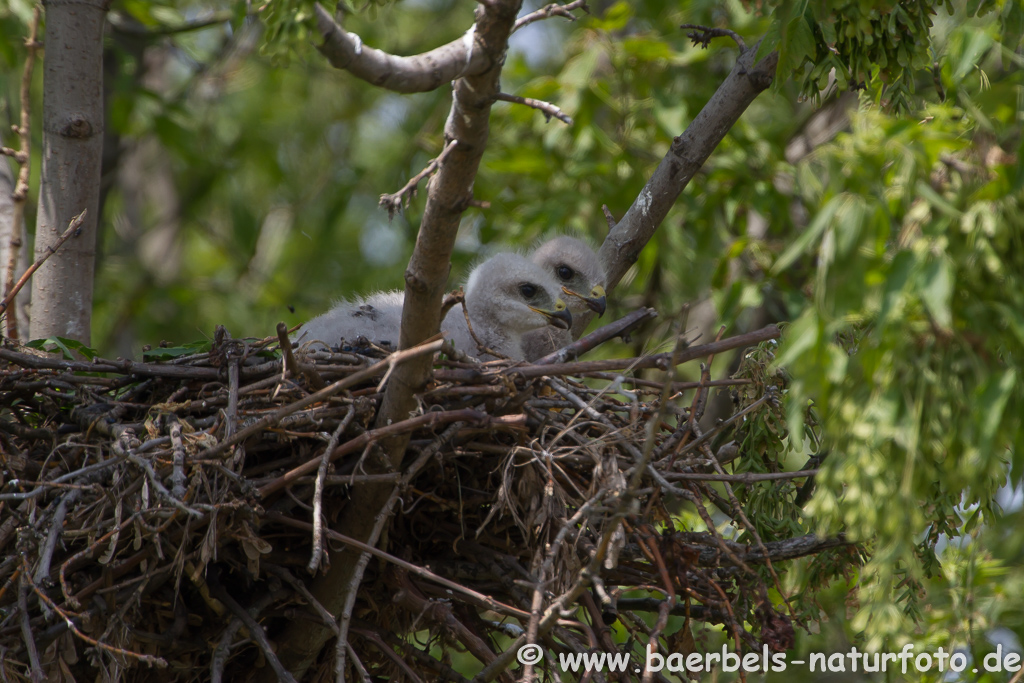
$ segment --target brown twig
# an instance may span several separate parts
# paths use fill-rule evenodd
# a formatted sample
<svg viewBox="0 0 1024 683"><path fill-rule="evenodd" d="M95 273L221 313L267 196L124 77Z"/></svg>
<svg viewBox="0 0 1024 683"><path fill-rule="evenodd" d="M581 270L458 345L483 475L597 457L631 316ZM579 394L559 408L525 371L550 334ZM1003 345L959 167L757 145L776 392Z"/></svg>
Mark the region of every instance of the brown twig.
<svg viewBox="0 0 1024 683"><path fill-rule="evenodd" d="M50 256L54 254L71 236L77 235L86 217L87 210L83 209L83 211L72 219L67 229L53 245L48 246L46 252L33 263L23 274L16 284L6 294L0 305L0 314L3 314L28 280Z"/></svg>
<svg viewBox="0 0 1024 683"><path fill-rule="evenodd" d="M380 428L368 431L334 449L330 456L331 461L346 454L361 450L371 443L394 435L409 433L420 427L443 424L460 421L467 421L479 424L509 424L500 418L493 418L481 412L471 409L460 409L451 411L431 412ZM309 460L262 486L259 490L259 494L264 497L269 496L300 477L317 470L321 462L321 458L317 457Z"/></svg>
<svg viewBox="0 0 1024 683"><path fill-rule="evenodd" d="M31 155L30 111L31 103L31 83L36 53L41 44L37 42L37 37L41 14L41 9L37 4L33 9L33 15L29 29L29 35L25 42L27 53L20 88L20 124L16 129L19 139L19 151L11 155L19 165L19 171L12 196L14 210L9 245L10 251L4 279L4 300L0 313L4 311L18 293L14 288L14 276L22 243L21 238L24 220L24 212L29 186ZM17 314L7 316L7 337L14 339L19 338Z"/></svg>
<svg viewBox="0 0 1024 683"><path fill-rule="evenodd" d="M424 169L410 179L396 194L381 194L379 201L379 206L388 212L389 220L394 218L396 213L401 213L404 208L408 208L411 199L416 196L418 185L423 179L429 176L439 169L447 157L458 144L458 140L452 139L437 157L431 160Z"/></svg>
<svg viewBox="0 0 1024 683"><path fill-rule="evenodd" d="M746 51L747 47L742 38L735 32L729 29L715 28L693 24L684 24L679 27L682 29L693 29L693 31L687 34L695 46L700 46L705 49L709 46L711 40L717 37L729 37L735 41L741 51Z"/></svg>
<svg viewBox="0 0 1024 683"><path fill-rule="evenodd" d="M555 365L565 363L571 359L575 359L599 345L611 339L625 335L644 322L658 316L657 311L651 308L641 308L612 323L604 326L596 330L565 347L534 361L533 366ZM518 367L516 371L523 369Z"/></svg>
<svg viewBox="0 0 1024 683"><path fill-rule="evenodd" d="M609 208L606 204L602 204L601 208L610 232L616 227L616 222Z"/></svg>
<svg viewBox="0 0 1024 683"><path fill-rule="evenodd" d="M658 368L664 369L671 365L678 365L706 355L744 347L780 337L781 333L778 327L773 324L756 331L706 344L687 348L675 353L664 353L636 358L595 361L582 361L574 363L562 362L554 362L549 365L541 365L536 362L531 365L518 366L508 371L522 376L526 379L547 375L582 374L591 372L628 369Z"/></svg>
<svg viewBox="0 0 1024 683"><path fill-rule="evenodd" d="M550 4L540 9L523 16L516 21L512 29L513 33L532 23L555 16L560 16L566 18L571 21L576 21L578 18L571 14L571 10L580 9L589 14L589 9L586 0L575 0L564 5L556 3Z"/></svg>
<svg viewBox="0 0 1024 683"><path fill-rule="evenodd" d="M19 622L25 646L29 656L30 666L30 677L33 683L41 683L47 679L41 667L37 646L31 627L27 601L27 595L30 582L26 574L28 570L27 565L22 571L17 600L20 614Z"/></svg>
<svg viewBox="0 0 1024 683"><path fill-rule="evenodd" d="M350 406L346 415L332 434L322 455L315 482L313 502L313 535L312 539L313 547L312 554L306 569L311 573L315 573L319 566L323 550L322 541L323 518L322 507L322 498L324 482L327 472L327 467L330 461L329 457L336 447L341 436L355 417L355 406Z"/></svg>
<svg viewBox="0 0 1024 683"><path fill-rule="evenodd" d="M757 482L796 479L817 475L819 469L810 469L790 472L749 473L733 474L688 472L666 473L662 476L668 481L716 481L743 484L752 484Z"/></svg>
<svg viewBox="0 0 1024 683"><path fill-rule="evenodd" d="M556 105L540 100L503 93L498 93L494 96L496 100L519 104L536 109L544 114L546 120L549 121L553 117L558 119L571 126L574 123L572 118L566 114Z"/></svg>

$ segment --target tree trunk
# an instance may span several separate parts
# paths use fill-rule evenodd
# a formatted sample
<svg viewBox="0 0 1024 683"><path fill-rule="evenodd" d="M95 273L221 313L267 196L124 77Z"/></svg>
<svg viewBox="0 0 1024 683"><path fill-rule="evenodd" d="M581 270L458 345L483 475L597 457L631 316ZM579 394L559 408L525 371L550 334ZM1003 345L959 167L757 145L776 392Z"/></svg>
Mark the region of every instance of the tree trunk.
<svg viewBox="0 0 1024 683"><path fill-rule="evenodd" d="M16 280L28 267L28 240L23 217L16 209L12 195L15 187L15 179L7 162L4 160L0 162L0 269L6 272L10 264L10 253L13 248L18 251L14 265L13 279ZM7 311L7 315L16 315L17 327L22 337L28 329L28 306L30 301L29 292L24 288L14 302L14 310ZM8 273L4 272L2 279L7 279ZM0 334L4 330L0 328Z"/></svg>
<svg viewBox="0 0 1024 683"><path fill-rule="evenodd" d="M80 0L73 4L45 1L46 25L44 66L43 143L39 207L35 246L36 259L42 256L64 232L73 217L88 208L87 217L78 237L64 244L33 277L31 338L62 336L90 344L93 281L103 138L103 119L102 62L104 22L109 0Z"/></svg>

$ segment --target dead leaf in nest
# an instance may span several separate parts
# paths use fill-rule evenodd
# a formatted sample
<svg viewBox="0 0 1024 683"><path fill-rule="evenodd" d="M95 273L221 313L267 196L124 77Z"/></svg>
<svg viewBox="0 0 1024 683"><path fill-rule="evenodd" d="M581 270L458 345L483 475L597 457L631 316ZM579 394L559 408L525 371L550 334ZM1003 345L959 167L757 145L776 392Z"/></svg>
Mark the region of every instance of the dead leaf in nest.
<svg viewBox="0 0 1024 683"><path fill-rule="evenodd" d="M259 560L261 555L268 554L273 550L273 546L268 542L258 536L252 529L247 522L242 521L242 533L236 533L235 536L240 543L247 558L247 566L249 570L254 576L258 577L259 573Z"/></svg>
<svg viewBox="0 0 1024 683"><path fill-rule="evenodd" d="M194 433L187 433L183 428L182 433L183 440L190 454L194 454L200 450L204 450L217 445L218 441L213 435L204 432Z"/></svg>

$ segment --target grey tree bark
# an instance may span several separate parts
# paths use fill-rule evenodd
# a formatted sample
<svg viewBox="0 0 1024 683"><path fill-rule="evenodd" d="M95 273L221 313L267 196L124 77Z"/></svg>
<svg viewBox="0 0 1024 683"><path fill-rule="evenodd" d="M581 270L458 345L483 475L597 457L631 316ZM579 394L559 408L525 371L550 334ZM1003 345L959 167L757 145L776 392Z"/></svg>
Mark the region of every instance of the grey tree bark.
<svg viewBox="0 0 1024 683"><path fill-rule="evenodd" d="M89 209L80 234L63 245L33 277L32 294L33 307L30 334L32 338L59 336L75 339L87 345L91 343L91 315L103 137L103 101L102 76L103 28L109 0L79 0L74 3L57 2L45 0L46 24L43 89L43 144L39 206L35 245L36 258L40 257L57 241L72 219L84 209Z"/></svg>
<svg viewBox="0 0 1024 683"><path fill-rule="evenodd" d="M0 267L6 271L9 265L11 251L15 242L20 242L15 259L15 278L28 268L28 239L24 221L20 212L16 210L14 199L15 179L8 163L0 160ZM8 311L6 315L16 315L17 329L23 332L28 330L28 316L30 300L29 292L23 290L16 300L14 311Z"/></svg>

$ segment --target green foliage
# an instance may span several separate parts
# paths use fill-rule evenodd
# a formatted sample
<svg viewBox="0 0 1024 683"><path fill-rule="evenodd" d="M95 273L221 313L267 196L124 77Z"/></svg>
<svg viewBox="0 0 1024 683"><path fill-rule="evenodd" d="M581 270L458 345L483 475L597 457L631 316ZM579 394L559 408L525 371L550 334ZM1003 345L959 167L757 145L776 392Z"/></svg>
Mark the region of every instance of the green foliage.
<svg viewBox="0 0 1024 683"><path fill-rule="evenodd" d="M867 605L854 625L866 629L872 614L894 597L894 583L925 578L929 554L942 533L952 537L1000 518L993 497L1007 479L1011 457L1020 468L1024 441L1018 418L1024 406L1024 386L1020 382L1024 337L1020 333L1024 268L1020 193L1007 193L1018 182L1019 167L988 166L968 153L966 167L947 163L964 156L968 121L953 106L932 106L924 123L893 119L867 108L853 118L853 128L796 169L802 200L818 209L802 238L780 256L773 273L791 278L795 260L811 246L815 259L803 267L814 283L815 300L794 323L777 361L792 373L790 419L800 419L800 407L812 396L827 426L827 445L833 452L822 491L810 507L826 531L842 527L855 538L875 540L875 554L864 570L860 595ZM889 612L886 620L870 622L875 633L895 633L908 626ZM924 529L931 529L924 544L918 545ZM975 510L967 520L963 509Z"/></svg>
<svg viewBox="0 0 1024 683"><path fill-rule="evenodd" d="M314 12L315 0L269 0L261 13L261 19L265 28L264 41L260 51L263 56L269 57L275 66L287 67L292 56L310 43L316 32L316 22Z"/></svg>
<svg viewBox="0 0 1024 683"><path fill-rule="evenodd" d="M773 23L760 49L760 54L779 49L779 72L792 77L803 96L817 101L823 92L867 88L875 102L882 102L898 111L907 112L916 106L918 88L931 88L937 83L942 49L932 28L946 13L956 23L977 24L977 19L996 11L1000 13L1000 31L991 21L985 24L993 35L980 31L976 32L960 63L965 76L996 39L1008 50L1015 51L1020 44L1024 11L1016 0L972 0L962 3L915 0L908 2L891 2L887 0L858 0L834 2L818 1L771 3ZM937 95L944 95L940 86Z"/></svg>
<svg viewBox="0 0 1024 683"><path fill-rule="evenodd" d="M143 360L147 362L170 360L190 355L209 352L212 346L211 342L203 340L179 346L171 346L154 348L143 351Z"/></svg>
<svg viewBox="0 0 1024 683"><path fill-rule="evenodd" d="M75 352L89 360L98 357L98 353L93 349L87 346L79 341L62 337L49 337L49 338L30 341L25 344L27 347L46 351L52 353L61 353L64 360L75 360L79 359Z"/></svg>

